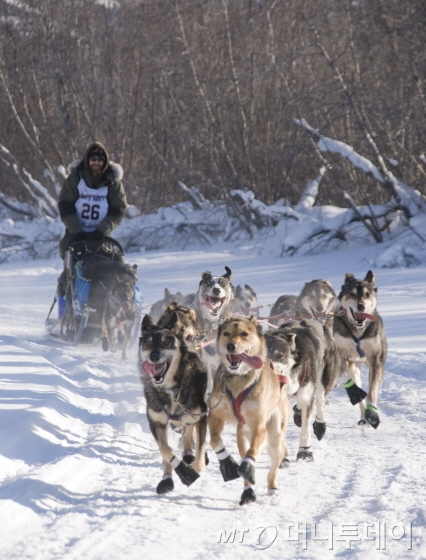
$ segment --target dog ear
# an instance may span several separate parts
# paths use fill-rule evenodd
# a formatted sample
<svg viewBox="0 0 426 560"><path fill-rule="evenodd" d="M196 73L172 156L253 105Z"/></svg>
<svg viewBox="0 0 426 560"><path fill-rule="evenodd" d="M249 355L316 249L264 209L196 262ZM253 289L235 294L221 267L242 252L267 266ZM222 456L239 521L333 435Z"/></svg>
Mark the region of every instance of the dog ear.
<svg viewBox="0 0 426 560"><path fill-rule="evenodd" d="M236 289L235 287L235 295L236 297L240 297L242 290L241 286L240 285L237 285Z"/></svg>
<svg viewBox="0 0 426 560"><path fill-rule="evenodd" d="M161 328L165 328L171 330L175 328L179 322L179 317L176 311L173 311L170 316L169 321Z"/></svg>
<svg viewBox="0 0 426 560"><path fill-rule="evenodd" d="M291 352L295 352L296 350L296 346L295 342L296 338L296 334L294 333L289 333L287 338L290 348Z"/></svg>
<svg viewBox="0 0 426 560"><path fill-rule="evenodd" d="M141 330L142 335L153 327L154 323L152 317L149 315L145 315L142 321Z"/></svg>
<svg viewBox="0 0 426 560"><path fill-rule="evenodd" d="M192 320L196 323L197 323L197 319L196 314L194 309L189 309L189 313L188 313Z"/></svg>
<svg viewBox="0 0 426 560"><path fill-rule="evenodd" d="M171 294L168 289L169 288L165 288L164 294L165 298L168 298Z"/></svg>
<svg viewBox="0 0 426 560"><path fill-rule="evenodd" d="M369 283L374 284L375 282L375 278L374 274L370 269L367 273L365 279L364 277L364 281L368 282Z"/></svg>
<svg viewBox="0 0 426 560"><path fill-rule="evenodd" d="M245 284L245 289L251 293L255 297L257 297L255 292L254 291L249 285Z"/></svg>
<svg viewBox="0 0 426 560"><path fill-rule="evenodd" d="M202 283L208 279L211 279L212 276L210 271L206 271L202 273L202 278L200 282L200 287Z"/></svg>
<svg viewBox="0 0 426 560"><path fill-rule="evenodd" d="M346 273L345 276L345 285L347 285L349 283L354 281L355 280L355 276L354 275L350 273Z"/></svg>
<svg viewBox="0 0 426 560"><path fill-rule="evenodd" d="M177 302L172 302L165 308L165 312L169 312L176 311L177 307Z"/></svg>
<svg viewBox="0 0 426 560"><path fill-rule="evenodd" d="M230 281L232 276L232 272L230 268L227 266L225 266L226 274L221 276L229 281Z"/></svg>

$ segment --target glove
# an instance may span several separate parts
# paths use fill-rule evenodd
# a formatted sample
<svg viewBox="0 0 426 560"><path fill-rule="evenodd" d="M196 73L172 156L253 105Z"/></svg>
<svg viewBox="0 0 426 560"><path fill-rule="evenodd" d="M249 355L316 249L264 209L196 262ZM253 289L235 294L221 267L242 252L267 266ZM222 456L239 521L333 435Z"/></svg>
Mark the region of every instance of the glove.
<svg viewBox="0 0 426 560"><path fill-rule="evenodd" d="M76 242L83 241L86 239L86 232L82 231L74 235L72 239L72 242Z"/></svg>
<svg viewBox="0 0 426 560"><path fill-rule="evenodd" d="M101 231L99 229L95 229L94 231L88 234L86 234L87 236L88 237L95 240L102 240L105 236L105 234Z"/></svg>

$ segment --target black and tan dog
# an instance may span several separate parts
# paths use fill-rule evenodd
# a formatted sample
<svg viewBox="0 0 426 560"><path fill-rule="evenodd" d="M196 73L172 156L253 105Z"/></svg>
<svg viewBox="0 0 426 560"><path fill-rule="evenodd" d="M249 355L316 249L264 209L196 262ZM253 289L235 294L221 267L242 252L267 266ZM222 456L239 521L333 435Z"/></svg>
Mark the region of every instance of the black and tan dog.
<svg viewBox="0 0 426 560"><path fill-rule="evenodd" d="M121 344L121 355L123 360L127 359L127 354L131 338L133 328L135 324L136 310L135 285L137 279L136 275L137 265L133 265L133 267L128 267L127 273L115 274L114 283L108 291L106 296L101 319L101 325L102 331L101 335L102 341L102 346L105 351L109 350L114 352L116 348L115 341L116 335Z"/></svg>
<svg viewBox="0 0 426 560"><path fill-rule="evenodd" d="M300 322L293 320L283 324L277 329L266 332L265 336L268 352L268 357L272 362L277 373L285 383L285 389L288 395L294 395L296 399L296 404L293 408L295 424L301 428L297 460L313 461L313 455L311 449L311 421L316 404L316 418L313 424L313 431L318 440L322 439L326 432L325 405L328 395L335 384L340 372L340 357L328 325L322 325L317 321L308 319Z"/></svg>
<svg viewBox="0 0 426 560"><path fill-rule="evenodd" d="M173 318L175 312L177 314L178 320L174 328L180 332L189 349L194 351L195 349L194 345L199 334L196 314L194 310L182 305L180 305L176 302L168 304L161 316L157 322L157 326L162 327L167 326Z"/></svg>
<svg viewBox="0 0 426 560"><path fill-rule="evenodd" d="M207 383L206 368L196 353L189 351L182 337L178 314L173 312L167 325L161 327L154 325L151 317L147 314L142 321L142 336L140 340L139 351L140 372L147 404L146 412L151 431L157 443L163 460L164 474L156 490L159 494L170 492L174 487L172 476L173 468L183 484L189 486L194 482L205 467L205 446L207 423L207 408L204 399ZM174 427L184 427L182 441L184 450L191 448L193 432L195 427L196 451L193 466L188 465L186 461L178 459L168 443L167 430L169 423Z"/></svg>
<svg viewBox="0 0 426 560"><path fill-rule="evenodd" d="M268 490L270 495L276 494L278 486L278 470L281 463L288 455L284 437L289 413L289 405L285 390L281 390L279 381L266 358L266 345L261 329L255 317L226 320L219 328L217 343L221 364L215 376L208 421L211 438L211 445L219 460L223 479L227 481L240 477L244 478L244 490L241 496L240 505L255 501L256 496L252 487L255 483L255 462L258 458L262 445L267 443L271 464L268 476ZM221 435L226 423L237 424L237 444L242 461L240 465L236 462L225 448Z"/></svg>
<svg viewBox="0 0 426 560"><path fill-rule="evenodd" d="M384 325L382 319L377 311L377 289L373 272L369 269L363 281L356 279L353 274L347 273L338 298L340 305L338 312L334 319L334 337L342 359L341 378L352 404L360 403L361 413L360 425L368 423L376 429L381 421L377 411L378 394L384 377L384 366L387 354L387 344ZM362 364L367 364L369 371L369 383L368 394L361 387L361 377L360 368Z"/></svg>

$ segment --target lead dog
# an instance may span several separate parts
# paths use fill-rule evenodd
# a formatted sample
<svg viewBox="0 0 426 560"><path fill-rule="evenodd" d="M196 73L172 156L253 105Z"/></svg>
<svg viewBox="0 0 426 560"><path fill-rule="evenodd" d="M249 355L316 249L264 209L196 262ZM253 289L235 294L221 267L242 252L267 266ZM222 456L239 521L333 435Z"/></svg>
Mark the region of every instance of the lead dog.
<svg viewBox="0 0 426 560"><path fill-rule="evenodd" d="M278 378L266 360L266 346L262 331L255 317L244 319L228 319L219 327L217 342L221 365L215 375L208 422L211 438L211 447L216 453L219 460L221 473L225 481L233 480L241 476L244 480L244 490L241 496L240 505L255 501L256 497L253 487L255 483L255 464L263 445L267 443L271 464L268 476L268 491L270 495L276 494L278 487L278 470L281 463L288 455L284 437L289 413L289 404L285 391L281 390ZM237 424L237 444L242 461L239 466L226 449L221 435L226 423Z"/></svg>
<svg viewBox="0 0 426 560"><path fill-rule="evenodd" d="M325 405L328 395L335 384L340 371L340 360L338 351L328 326L313 320L297 321L293 320L283 324L277 329L266 332L265 336L268 352L268 357L272 362L280 378L284 381L287 394L296 396L296 404L293 408L295 424L301 428L297 461L313 461L313 455L311 451L311 421L316 403L316 418L313 424L313 431L318 440L322 439L326 432Z"/></svg>
<svg viewBox="0 0 426 560"><path fill-rule="evenodd" d="M338 298L340 304L339 315L334 316L334 337L342 359L341 378L352 404L360 403L361 415L360 425L368 423L376 429L381 421L377 411L378 394L384 377L384 366L387 354L387 344L384 325L382 319L377 311L377 290L374 273L370 269L363 280L356 279L353 274L347 273ZM369 371L369 383L368 394L361 387L361 379L360 368L362 364L367 364Z"/></svg>
<svg viewBox="0 0 426 560"><path fill-rule="evenodd" d="M149 314L144 317L141 328L142 334L139 347L139 357L140 371L146 399L146 413L151 431L158 445L163 461L163 477L155 491L160 494L170 492L174 487L172 476L173 468L184 485L189 486L199 477L199 473L205 468L205 446L207 423L207 407L204 400L207 382L206 368L196 353L188 351L182 336L178 331L179 317L174 313L167 325L163 327L155 326ZM167 428L169 423L174 427L183 427L182 443L184 449L191 449L194 427L196 435L196 451L192 469L185 460L179 460L168 443Z"/></svg>
<svg viewBox="0 0 426 560"><path fill-rule="evenodd" d="M217 333L220 325L229 315L233 298L233 289L231 283L232 272L230 268L225 266L226 274L219 276L213 276L210 271L203 272L198 290L192 297L192 301L188 298L185 304L193 308L196 314L200 338L201 357L207 368L208 378L208 382L207 393L211 393L215 373L220 364L220 358L217 352L215 342L216 344Z"/></svg>

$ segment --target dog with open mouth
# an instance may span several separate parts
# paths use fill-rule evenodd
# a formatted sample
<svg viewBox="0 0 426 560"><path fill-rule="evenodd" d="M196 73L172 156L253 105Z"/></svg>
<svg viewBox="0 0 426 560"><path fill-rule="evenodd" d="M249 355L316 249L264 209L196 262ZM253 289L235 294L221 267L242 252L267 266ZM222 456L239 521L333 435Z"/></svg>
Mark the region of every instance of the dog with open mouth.
<svg viewBox="0 0 426 560"><path fill-rule="evenodd" d="M265 337L269 358L273 364L276 374L285 382L284 386L288 396L294 396L296 400L293 419L296 425L301 428L297 461L312 462L314 458L311 449L311 420L316 406L316 417L312 426L314 433L318 440L322 439L326 432L325 406L329 393L335 385L340 372L340 356L328 326L310 318L302 321L291 320L277 328L266 332Z"/></svg>
<svg viewBox="0 0 426 560"><path fill-rule="evenodd" d="M216 344L217 334L220 324L229 316L233 297L233 288L231 283L232 273L231 269L225 265L226 274L219 276L214 276L208 271L202 273L202 277L197 291L191 301L188 297L185 304L193 308L196 314L199 333L199 344L201 353L201 357L207 368L208 376L208 382L207 393L211 393L214 375L220 364L220 359L216 349Z"/></svg>
<svg viewBox="0 0 426 560"><path fill-rule="evenodd" d="M189 486L194 482L205 467L205 448L207 424L207 406L204 399L207 383L207 375L206 368L197 354L188 350L183 338L178 314L173 311L167 324L161 327L154 324L152 319L148 314L143 317L139 347L139 357L140 373L146 400L146 413L151 431L158 445L163 461L163 477L156 489L157 494L167 493L175 489L172 475L173 469L184 485ZM179 459L168 442L167 429L169 424L175 428L182 428L183 460ZM195 457L190 467L184 455L192 453L192 440L194 431L196 444Z"/></svg>
<svg viewBox="0 0 426 560"><path fill-rule="evenodd" d="M266 442L271 464L267 479L269 496L278 492L278 470L283 460L288 457L285 434L289 413L289 404L285 390L282 390L277 376L266 359L266 345L262 330L254 316L247 318L231 318L223 322L218 329L217 343L221 364L215 375L208 420L212 448L217 454L223 479L227 481L242 477L244 481L244 490L240 499L240 506L255 501L256 497L253 487L255 483L255 463L263 446ZM239 465L227 451L221 436L226 423L237 425L237 445L242 460Z"/></svg>
<svg viewBox="0 0 426 560"><path fill-rule="evenodd" d="M382 319L377 311L377 290L374 273L370 269L363 280L356 279L353 274L347 273L338 298L340 304L334 319L334 338L340 353L342 362L341 371L341 379L353 405L360 403L361 418L359 425L369 424L375 428L379 426L380 420L377 410L378 395L384 376L384 369L387 353L387 344L384 325ZM361 387L361 375L360 370L362 363L368 367L369 388L367 394Z"/></svg>

